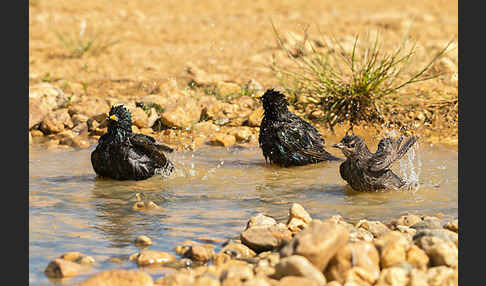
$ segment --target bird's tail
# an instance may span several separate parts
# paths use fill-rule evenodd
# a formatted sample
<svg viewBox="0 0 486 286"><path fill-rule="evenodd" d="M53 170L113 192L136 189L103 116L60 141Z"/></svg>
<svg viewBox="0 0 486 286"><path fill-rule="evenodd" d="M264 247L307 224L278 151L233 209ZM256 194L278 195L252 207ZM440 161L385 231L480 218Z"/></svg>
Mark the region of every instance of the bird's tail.
<svg viewBox="0 0 486 286"><path fill-rule="evenodd" d="M398 151L397 154L397 159L399 159L403 157L414 143L418 140L418 137L416 136L412 136L401 146L400 146ZM400 138L399 143L400 144L402 140L401 139L403 138Z"/></svg>

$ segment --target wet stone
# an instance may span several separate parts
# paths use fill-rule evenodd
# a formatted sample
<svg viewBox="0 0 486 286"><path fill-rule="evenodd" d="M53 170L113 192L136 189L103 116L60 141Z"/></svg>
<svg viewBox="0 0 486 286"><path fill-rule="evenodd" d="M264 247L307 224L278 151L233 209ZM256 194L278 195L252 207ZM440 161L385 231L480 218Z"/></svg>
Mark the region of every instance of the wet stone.
<svg viewBox="0 0 486 286"><path fill-rule="evenodd" d="M175 257L171 254L166 252L151 250L143 250L143 251L139 253L134 257L131 259L135 259L138 265L141 266L146 266L156 264L162 264L171 261L175 260Z"/></svg>
<svg viewBox="0 0 486 286"><path fill-rule="evenodd" d="M214 146L221 146L226 147L234 145L236 143L236 139L234 135L221 133L216 133L208 143Z"/></svg>
<svg viewBox="0 0 486 286"><path fill-rule="evenodd" d="M319 271L323 271L326 267L329 261L335 254L338 250L348 242L349 234L347 230L344 226L337 224L313 220L309 225L309 227L294 236L286 245L281 248L280 253L281 257L285 257L297 254L306 257Z"/></svg>
<svg viewBox="0 0 486 286"><path fill-rule="evenodd" d="M250 227L255 227L272 226L277 224L277 221L273 218L265 215L261 213L258 213L258 214L254 216L248 221L245 229L252 228Z"/></svg>
<svg viewBox="0 0 486 286"><path fill-rule="evenodd" d="M54 278L58 278L71 277L76 275L82 272L86 268L81 265L77 263L67 260L60 258L51 261L43 272L49 277Z"/></svg>
<svg viewBox="0 0 486 286"><path fill-rule="evenodd" d="M458 219L457 219L450 221L444 225L444 228L454 232L457 233L458 233Z"/></svg>
<svg viewBox="0 0 486 286"><path fill-rule="evenodd" d="M90 277L79 284L79 286L126 286L131 285L146 286L150 286L154 285L152 277L148 274L142 271L136 270L112 269L114 270L110 270L104 271Z"/></svg>
<svg viewBox="0 0 486 286"><path fill-rule="evenodd" d="M196 244L197 245L192 245L187 252L185 252L184 256L198 262L207 262L212 259L215 255L214 246L208 244L204 245L200 245Z"/></svg>
<svg viewBox="0 0 486 286"><path fill-rule="evenodd" d="M142 235L136 238L134 242L135 246L136 246L140 248L144 248L150 246L152 243L152 241L148 236Z"/></svg>
<svg viewBox="0 0 486 286"><path fill-rule="evenodd" d="M312 221L312 219L309 213L305 210L303 206L297 203L293 203L290 208L289 211L289 223L292 218L296 218L301 220L308 224Z"/></svg>
<svg viewBox="0 0 486 286"><path fill-rule="evenodd" d="M133 210L138 211L148 211L160 209L160 207L152 201L137 201L139 202L135 202L132 208Z"/></svg>
<svg viewBox="0 0 486 286"><path fill-rule="evenodd" d="M292 234L284 224L277 224L266 227L252 227L247 229L241 233L241 240L243 244L244 244L256 252L260 252L274 249L280 246L284 243L292 238Z"/></svg>
<svg viewBox="0 0 486 286"><path fill-rule="evenodd" d="M253 257L257 254L254 251L245 245L240 243L229 243L220 250L220 253L223 253L228 255L233 258L246 258Z"/></svg>
<svg viewBox="0 0 486 286"><path fill-rule="evenodd" d="M280 260L280 261L275 267L275 274L271 277L279 280L283 277L288 276L298 276L307 278L313 280L318 283L318 285L326 285L326 279L321 271L317 270L305 257L298 255L291 255L293 256L286 257Z"/></svg>

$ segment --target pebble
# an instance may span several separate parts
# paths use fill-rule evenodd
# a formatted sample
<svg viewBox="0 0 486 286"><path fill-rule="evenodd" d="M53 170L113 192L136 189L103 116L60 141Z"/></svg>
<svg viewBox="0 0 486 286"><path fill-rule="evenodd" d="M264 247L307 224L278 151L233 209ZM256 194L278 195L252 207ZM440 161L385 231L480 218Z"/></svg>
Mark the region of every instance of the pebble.
<svg viewBox="0 0 486 286"><path fill-rule="evenodd" d="M444 225L444 228L454 232L457 233L458 233L458 219L454 219L456 220L453 220L449 222Z"/></svg>
<svg viewBox="0 0 486 286"><path fill-rule="evenodd" d="M314 219L309 225L309 227L294 236L280 251L281 258L297 254L306 257L319 271L323 271L331 258L335 255L338 250L348 242L349 234L348 230L343 226L339 224L329 223L324 223Z"/></svg>
<svg viewBox="0 0 486 286"><path fill-rule="evenodd" d="M457 268L455 269L450 268L445 266L440 266L436 267L432 267L427 270L427 281L429 286L447 286L458 285L458 272Z"/></svg>
<svg viewBox="0 0 486 286"><path fill-rule="evenodd" d="M228 255L233 258L248 258L253 257L257 254L254 251L245 245L241 243L229 243L220 250L220 253L223 253Z"/></svg>
<svg viewBox="0 0 486 286"><path fill-rule="evenodd" d="M212 259L215 255L214 246L209 244L201 245L197 244L190 246L190 247L187 252L185 252L184 256L189 258L197 262L203 262L203 263L207 262Z"/></svg>
<svg viewBox="0 0 486 286"><path fill-rule="evenodd" d="M309 213L305 210L303 206L297 203L293 203L290 208L289 211L289 223L291 219L296 218L302 220L305 224L309 224L312 220L312 219Z"/></svg>
<svg viewBox="0 0 486 286"><path fill-rule="evenodd" d="M90 277L78 284L78 286L127 286L131 285L144 286L152 286L154 285L152 277L148 274L142 271L138 270L113 269L109 270L103 271Z"/></svg>
<svg viewBox="0 0 486 286"><path fill-rule="evenodd" d="M302 256L298 255L293 255L281 259L279 263L275 267L275 274L271 277L279 280L283 277L288 276L298 276L308 278L317 282L318 285L326 285L326 277L322 273L322 272L315 268L309 260Z"/></svg>
<svg viewBox="0 0 486 286"><path fill-rule="evenodd" d="M277 222L274 218L267 216L262 213L258 213L258 214L254 216L248 221L245 229L247 229L253 227L261 227L272 226L277 224Z"/></svg>
<svg viewBox="0 0 486 286"><path fill-rule="evenodd" d="M383 269L378 280L376 284L373 285L377 286L407 286L409 281L408 274L406 270L402 268L396 267L391 267L389 268Z"/></svg>
<svg viewBox="0 0 486 286"><path fill-rule="evenodd" d="M149 250L144 250L132 257L131 258L131 259L135 259L138 265L141 266L146 266L156 264L162 264L171 261L175 260L175 256L171 254L166 252L161 251Z"/></svg>
<svg viewBox="0 0 486 286"><path fill-rule="evenodd" d="M394 264L406 261L406 257L407 251L410 246L410 242L405 235L397 231L390 231L374 241L375 245L379 251L380 255L380 263L382 268L392 267Z"/></svg>
<svg viewBox="0 0 486 286"><path fill-rule="evenodd" d="M411 214L407 214L409 215L404 215L399 217L399 218L392 222L393 225L397 225L408 226L408 227L412 225L422 221L421 217L417 215Z"/></svg>
<svg viewBox="0 0 486 286"><path fill-rule="evenodd" d="M160 207L152 201L137 201L139 202L135 202L132 208L133 210L138 211L148 211L160 209Z"/></svg>
<svg viewBox="0 0 486 286"><path fill-rule="evenodd" d="M149 246L152 245L152 241L148 236L142 235L136 238L134 242L135 246L139 247L140 248L144 248Z"/></svg>
<svg viewBox="0 0 486 286"><path fill-rule="evenodd" d="M250 248L257 253L268 250L272 250L280 246L284 243L292 238L292 234L284 224L277 224L266 227L252 227L247 229L241 233L241 242Z"/></svg>
<svg viewBox="0 0 486 286"><path fill-rule="evenodd" d="M441 238L430 236L426 236L418 239L417 245L422 249L423 249L430 259L431 266L443 266L456 267L458 264L458 250L456 245L450 241L441 239Z"/></svg>
<svg viewBox="0 0 486 286"><path fill-rule="evenodd" d="M360 220L355 226L357 227L355 228L362 228L372 233L375 238L380 236L387 232L391 231L384 223L377 221Z"/></svg>
<svg viewBox="0 0 486 286"><path fill-rule="evenodd" d="M347 280L348 272L354 267L359 267L359 270L352 270L357 273L366 278L367 283L373 284L378 279L380 271L380 259L378 251L372 242L359 241L361 242L357 242L349 243L342 247L330 261L325 273L327 278L330 280L336 280L341 283L343 283Z"/></svg>
<svg viewBox="0 0 486 286"><path fill-rule="evenodd" d="M412 228L416 230L433 229L441 229L443 228L439 220L432 220L428 219L430 220L424 220L420 222L414 224L410 226Z"/></svg>
<svg viewBox="0 0 486 286"><path fill-rule="evenodd" d="M407 252L406 257L407 262L417 269L426 270L430 260L426 253L420 248L417 246L413 244L414 245L411 245Z"/></svg>
<svg viewBox="0 0 486 286"><path fill-rule="evenodd" d="M217 146L221 146L226 147L234 145L236 142L236 138L234 135L221 133L216 133L209 142L210 145Z"/></svg>
<svg viewBox="0 0 486 286"><path fill-rule="evenodd" d="M86 268L81 265L77 263L61 258L58 258L51 261L43 272L49 277L52 278L58 278L71 277L76 275L82 272Z"/></svg>

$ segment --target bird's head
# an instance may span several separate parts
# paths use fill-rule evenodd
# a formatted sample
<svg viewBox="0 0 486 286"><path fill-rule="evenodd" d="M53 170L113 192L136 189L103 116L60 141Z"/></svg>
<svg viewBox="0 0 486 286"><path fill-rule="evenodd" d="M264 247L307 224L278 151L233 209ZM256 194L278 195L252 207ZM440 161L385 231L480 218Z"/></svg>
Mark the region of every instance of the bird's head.
<svg viewBox="0 0 486 286"><path fill-rule="evenodd" d="M287 111L287 107L289 104L284 94L280 92L273 89L268 89L263 95L260 99L261 99L265 113L274 113L278 112Z"/></svg>
<svg viewBox="0 0 486 286"><path fill-rule="evenodd" d="M355 154L359 154L359 152L364 145L365 147L365 143L364 141L361 137L357 136L345 136L339 143L332 145L333 147L338 148L340 149L345 156L349 158L354 156Z"/></svg>
<svg viewBox="0 0 486 286"><path fill-rule="evenodd" d="M117 106L112 106L109 112L108 114L107 112L108 128L110 130L115 130L119 128L123 129L126 131L130 131L131 133L132 129L131 114L129 110L127 109L122 105L115 105Z"/></svg>

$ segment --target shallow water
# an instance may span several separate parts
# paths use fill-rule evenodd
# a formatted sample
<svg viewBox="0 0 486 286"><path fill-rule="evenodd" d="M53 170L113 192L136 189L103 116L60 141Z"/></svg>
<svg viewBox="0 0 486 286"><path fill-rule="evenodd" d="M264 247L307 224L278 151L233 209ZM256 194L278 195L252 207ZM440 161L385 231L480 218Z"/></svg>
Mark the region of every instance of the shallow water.
<svg viewBox="0 0 486 286"><path fill-rule="evenodd" d="M174 153L167 155L175 163L176 172L167 178L154 177L144 181L117 181L96 178L89 159L94 146L88 149L48 151L31 147L29 154L29 285L74 285L99 270L117 268L136 269L137 265L126 260L127 256L139 251L132 243L138 235L148 235L154 242L150 249L174 253L173 248L184 241L207 237L225 239L238 235L250 217L261 212L283 221L287 218L290 203L298 202L315 218L323 219L336 214L342 215L345 220L355 222L363 218L386 221L407 213L438 215L444 223L458 216L458 155L456 150L445 147L422 146L415 150L416 157L394 165L393 170L402 175L405 170L409 177L418 177L419 186L417 190L397 192L357 193L349 190L339 175L339 162L327 162L309 166L296 167L284 169L266 164L259 148L241 148L203 147L194 152ZM69 279L59 280L48 279L43 272L49 261L68 251L78 251L93 257L97 262L90 271ZM132 210L136 193L142 193L161 207L158 211L145 212ZM118 264L107 260L112 257L121 257L125 262ZM156 278L163 275L165 270L152 270L151 274Z"/></svg>

